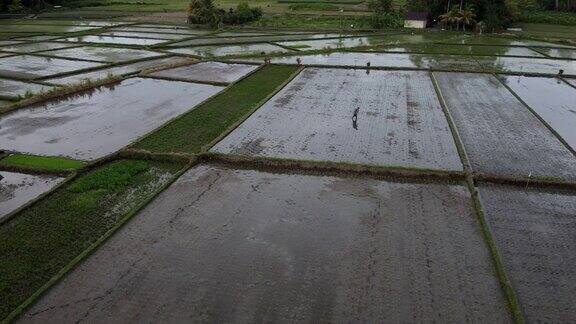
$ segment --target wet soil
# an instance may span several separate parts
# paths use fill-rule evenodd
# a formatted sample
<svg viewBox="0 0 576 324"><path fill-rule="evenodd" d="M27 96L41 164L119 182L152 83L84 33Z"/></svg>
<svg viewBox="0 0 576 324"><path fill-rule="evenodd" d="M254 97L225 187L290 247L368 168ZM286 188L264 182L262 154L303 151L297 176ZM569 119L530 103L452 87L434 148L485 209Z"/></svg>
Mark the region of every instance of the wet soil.
<svg viewBox="0 0 576 324"><path fill-rule="evenodd" d="M0 220L11 212L13 211L52 188L62 181L65 178L45 175L34 175L19 173L0 171Z"/></svg>
<svg viewBox="0 0 576 324"><path fill-rule="evenodd" d="M49 292L21 318L21 322L117 322L134 321L171 322L438 322L510 322L494 270L470 205L470 197L465 187L457 185L434 185L380 182L375 180L274 174L248 170L233 170L210 166L199 166L189 171Z"/></svg>
<svg viewBox="0 0 576 324"><path fill-rule="evenodd" d="M62 156L83 160L89 160L99 158L116 151L175 117L191 109L200 102L220 91L222 87L171 81L135 78L126 80L119 84L99 88L95 90L32 108L15 111L0 118L0 140L2 148L16 151L41 155Z"/></svg>
<svg viewBox="0 0 576 324"><path fill-rule="evenodd" d="M505 267L515 289L527 322L567 323L576 322L576 301L574 297L576 292L576 221L576 194L566 192L549 192L513 187L488 185L480 187L481 196L484 203L487 219L503 259Z"/></svg>
<svg viewBox="0 0 576 324"><path fill-rule="evenodd" d="M256 65L231 64L219 62L201 62L196 64L160 71L152 74L152 76L156 76L181 79L181 80L213 82L224 82L229 83L237 80L258 68Z"/></svg>
<svg viewBox="0 0 576 324"><path fill-rule="evenodd" d="M307 68L282 90L241 125L212 149L217 152L323 161L345 162L378 165L412 167L451 170L461 170L462 166L446 120L428 74L424 72L407 72L373 71L368 74L360 70Z"/></svg>
<svg viewBox="0 0 576 324"><path fill-rule="evenodd" d="M492 75L460 73L435 73L442 93L455 122L474 171L495 175L518 177L551 177L572 180L576 179L576 157L524 106Z"/></svg>
<svg viewBox="0 0 576 324"><path fill-rule="evenodd" d="M517 94L544 120L576 151L576 90L557 78L521 77L523 76L506 76L505 79L508 86Z"/></svg>

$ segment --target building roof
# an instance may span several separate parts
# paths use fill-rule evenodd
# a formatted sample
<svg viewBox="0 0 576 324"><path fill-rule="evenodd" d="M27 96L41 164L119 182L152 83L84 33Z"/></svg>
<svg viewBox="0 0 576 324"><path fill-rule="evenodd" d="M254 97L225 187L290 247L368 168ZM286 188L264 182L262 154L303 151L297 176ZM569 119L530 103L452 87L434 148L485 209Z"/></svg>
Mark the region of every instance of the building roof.
<svg viewBox="0 0 576 324"><path fill-rule="evenodd" d="M408 20L416 20L427 21L429 16L429 12L423 11L418 12L414 11L412 12L407 12L405 15L405 19Z"/></svg>

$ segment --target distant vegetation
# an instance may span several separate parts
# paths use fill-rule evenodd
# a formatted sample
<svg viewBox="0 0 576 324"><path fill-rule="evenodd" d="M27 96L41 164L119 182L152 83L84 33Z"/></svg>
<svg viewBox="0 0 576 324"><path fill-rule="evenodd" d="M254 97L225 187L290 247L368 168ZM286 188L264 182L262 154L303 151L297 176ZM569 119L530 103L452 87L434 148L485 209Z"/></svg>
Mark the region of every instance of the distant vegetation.
<svg viewBox="0 0 576 324"><path fill-rule="evenodd" d="M526 11L521 14L520 21L528 23L540 23L560 25L576 26L576 12L568 12L546 11L536 11L532 10L530 11ZM576 35L576 31L574 31L575 36Z"/></svg>
<svg viewBox="0 0 576 324"><path fill-rule="evenodd" d="M229 25L239 25L255 21L261 18L263 13L261 7L251 7L246 3L242 3L237 6L236 9L231 8L227 11L223 9L218 8L214 5L213 0L192 0L189 5L187 11L188 19L188 23L208 25L216 27L222 24Z"/></svg>

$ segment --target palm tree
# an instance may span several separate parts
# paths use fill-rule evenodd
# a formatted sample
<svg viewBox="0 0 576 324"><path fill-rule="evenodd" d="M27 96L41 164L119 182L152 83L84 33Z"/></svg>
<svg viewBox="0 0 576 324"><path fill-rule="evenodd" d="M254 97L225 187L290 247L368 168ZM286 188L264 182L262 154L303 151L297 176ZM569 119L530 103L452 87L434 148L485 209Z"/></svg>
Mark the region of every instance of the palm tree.
<svg viewBox="0 0 576 324"><path fill-rule="evenodd" d="M453 9L444 14L440 15L439 17L441 22L445 24L446 25L450 26L450 29L452 29L453 24L458 22L458 12L454 7Z"/></svg>
<svg viewBox="0 0 576 324"><path fill-rule="evenodd" d="M471 8L467 8L464 10L460 10L459 15L460 22L462 23L464 32L467 25L472 25L476 22L475 17L476 19L476 14L475 14L473 9Z"/></svg>

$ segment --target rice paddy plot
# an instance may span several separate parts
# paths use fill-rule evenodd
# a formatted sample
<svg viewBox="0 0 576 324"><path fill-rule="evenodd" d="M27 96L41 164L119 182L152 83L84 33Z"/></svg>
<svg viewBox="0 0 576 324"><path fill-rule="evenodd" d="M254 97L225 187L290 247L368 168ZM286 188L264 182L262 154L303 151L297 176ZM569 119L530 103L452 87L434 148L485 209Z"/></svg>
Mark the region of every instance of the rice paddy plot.
<svg viewBox="0 0 576 324"><path fill-rule="evenodd" d="M274 57L271 59L272 63L289 64L298 64L296 59L300 58L302 64L307 65L332 66L351 66L366 67L369 61L371 66L378 67L419 68L417 60L412 60L418 57L418 55L402 54L365 53L337 52L319 54L298 56L296 55ZM255 61L259 62L263 59L242 59L246 61Z"/></svg>
<svg viewBox="0 0 576 324"><path fill-rule="evenodd" d="M15 56L5 57L0 59L0 76L7 77L13 77L27 79L32 79L49 76L62 73L66 73L101 66L100 63L70 60L29 55L19 55Z"/></svg>
<svg viewBox="0 0 576 324"><path fill-rule="evenodd" d="M2 32L7 33L11 32L16 33L67 33L84 31L91 30L98 27L86 26L76 26L72 25L68 26L58 25L34 24L29 25L19 24L1 24L0 27Z"/></svg>
<svg viewBox="0 0 576 324"><path fill-rule="evenodd" d="M130 45L139 45L146 46L159 44L168 41L164 39L135 38L123 37L102 36L96 35L89 35L88 36L84 36L70 37L62 40L72 42L104 44Z"/></svg>
<svg viewBox="0 0 576 324"><path fill-rule="evenodd" d="M245 43L254 43L277 42L292 40L312 39L331 38L336 38L346 36L350 36L352 35L332 34L291 34L289 35L277 35L263 36L241 37L206 37L193 39L171 44L168 46L173 47L184 47L204 45L226 44Z"/></svg>
<svg viewBox="0 0 576 324"><path fill-rule="evenodd" d="M307 68L290 83L235 130L211 149L215 152L308 160L340 162L416 168L450 170L462 170L462 166L448 125L428 74L424 72L407 72L373 71L368 74L364 71L345 69L323 69Z"/></svg>
<svg viewBox="0 0 576 324"><path fill-rule="evenodd" d="M133 32L140 33L138 32L147 33L152 33L173 34L177 34L193 36L199 35L203 35L215 32L211 30L200 30L184 28L178 28L174 27L170 28L156 28L133 26L125 26L123 27L117 27L109 30L116 32Z"/></svg>
<svg viewBox="0 0 576 324"><path fill-rule="evenodd" d="M24 41L14 40L0 40L0 49L2 49L2 47L7 46L19 44L22 44L23 42Z"/></svg>
<svg viewBox="0 0 576 324"><path fill-rule="evenodd" d="M463 39L462 44L473 45L475 44L480 45L495 45L504 46L537 47L560 48L576 48L572 46L554 43L532 40L526 39L522 40L518 40L511 38L500 37L486 36L470 36Z"/></svg>
<svg viewBox="0 0 576 324"><path fill-rule="evenodd" d="M223 56L240 55L267 54L289 52L289 50L270 44L263 44L228 45L216 46L203 46L188 48L177 48L168 50L168 52L174 53L200 56L213 57Z"/></svg>
<svg viewBox="0 0 576 324"><path fill-rule="evenodd" d="M185 113L199 103L220 91L221 87L199 84L150 79L132 78L115 85L105 86L31 108L18 110L4 115L0 121L0 140L4 149L39 155L63 156L80 160L90 160L100 158L116 151L175 117Z"/></svg>
<svg viewBox="0 0 576 324"><path fill-rule="evenodd" d="M551 191L492 185L482 185L480 189L487 220L499 249L509 277L516 292L527 322L544 322L567 323L576 322L576 303L574 299L576 268L576 196L572 193L560 191Z"/></svg>
<svg viewBox="0 0 576 324"><path fill-rule="evenodd" d="M56 49L69 48L75 46L70 44L53 42L38 42L36 43L31 43L17 44L10 46L5 46L0 49L7 52L26 53L31 53L47 51Z"/></svg>
<svg viewBox="0 0 576 324"><path fill-rule="evenodd" d="M16 39L21 40L23 40L29 42L40 42L51 41L61 37L63 36L47 35L38 35L34 36L29 36L18 38Z"/></svg>
<svg viewBox="0 0 576 324"><path fill-rule="evenodd" d="M397 183L373 180L270 173L202 165L188 171L52 289L19 319L23 322L56 322L84 320L88 322L114 321L193 322L257 322L262 319L294 319L299 322L425 322L433 319L439 322L464 322L472 318L480 322L509 322L510 318L487 250L470 204L470 194L462 185ZM61 308L53 305L69 305Z"/></svg>
<svg viewBox="0 0 576 324"><path fill-rule="evenodd" d="M398 53L383 53L361 52L334 52L300 56L292 54L288 56L273 57L271 62L283 64L298 64L298 58L304 65L327 66L342 66L365 67L369 66L374 67L405 68L416 68L453 69L472 70L477 71L483 68L472 58L464 56L439 54L433 55ZM251 61L258 62L263 59L242 59L242 61Z"/></svg>
<svg viewBox="0 0 576 324"><path fill-rule="evenodd" d="M531 77L513 76L505 76L504 79L507 85L544 120L576 151L576 90L562 81L556 78Z"/></svg>
<svg viewBox="0 0 576 324"><path fill-rule="evenodd" d="M217 82L228 83L234 82L258 68L258 65L233 64L218 62L200 62L195 64L159 71L151 74L150 76L170 78L185 81Z"/></svg>
<svg viewBox="0 0 576 324"><path fill-rule="evenodd" d="M386 47L381 49L386 52L397 52L427 54L446 54L469 55L481 55L504 56L518 56L545 57L541 54L528 48L499 46L484 46L462 45L451 45L447 44L437 45L424 45L421 44L417 45L406 45Z"/></svg>
<svg viewBox="0 0 576 324"><path fill-rule="evenodd" d="M136 49L114 48L99 47L83 46L81 47L77 47L65 49L43 52L42 55L50 55L65 58L77 58L108 63L116 63L147 58L164 55L165 54L151 51Z"/></svg>
<svg viewBox="0 0 576 324"><path fill-rule="evenodd" d="M472 167L473 171L491 175L522 178L527 177L550 179L576 180L576 157L519 101L492 75L463 73L435 73L440 89L457 127Z"/></svg>
<svg viewBox="0 0 576 324"><path fill-rule="evenodd" d="M162 58L152 59L114 67L101 69L89 72L51 79L45 81L55 84L62 85L78 83L87 80L94 80L103 79L109 76L117 76L135 73L145 69L156 68L164 65L179 64L189 60L176 57L164 57Z"/></svg>
<svg viewBox="0 0 576 324"><path fill-rule="evenodd" d="M149 33L141 32L125 32L110 31L96 35L99 36L124 37L133 38L145 38L156 39L173 40L177 40L187 38L191 35L174 34L160 33L155 33L147 32Z"/></svg>
<svg viewBox="0 0 576 324"><path fill-rule="evenodd" d="M51 189L59 183L65 179L60 177L45 175L35 175L3 171L0 171L0 221L9 214L25 204Z"/></svg>
<svg viewBox="0 0 576 324"><path fill-rule="evenodd" d="M224 32L219 32L215 34L211 35L208 36L213 37L234 37L253 36L266 36L275 35L275 33L273 32L268 32L266 31L262 32L236 31L222 31Z"/></svg>
<svg viewBox="0 0 576 324"><path fill-rule="evenodd" d="M551 74L558 74L562 69L564 74L576 76L576 60L557 60L549 59L529 58L507 57L491 57L481 56L477 57L480 64L486 69L491 71L502 72L530 73Z"/></svg>
<svg viewBox="0 0 576 324"><path fill-rule="evenodd" d="M571 49L549 48L537 48L538 51L555 58L568 59L576 59L576 49Z"/></svg>
<svg viewBox="0 0 576 324"><path fill-rule="evenodd" d="M342 38L330 39L310 40L294 41L284 42L278 42L279 45L285 46L301 50L308 50L331 49L335 49L357 47L361 47L375 45L371 43L371 38L367 37L353 37L351 38Z"/></svg>
<svg viewBox="0 0 576 324"><path fill-rule="evenodd" d="M53 87L40 84L19 81L7 79L0 79L0 97L19 97L34 94L34 93L46 91L52 89Z"/></svg>

